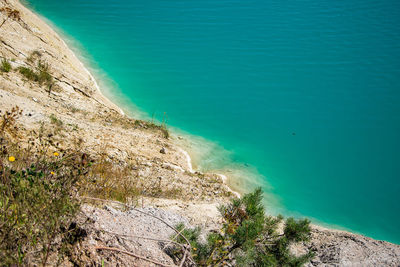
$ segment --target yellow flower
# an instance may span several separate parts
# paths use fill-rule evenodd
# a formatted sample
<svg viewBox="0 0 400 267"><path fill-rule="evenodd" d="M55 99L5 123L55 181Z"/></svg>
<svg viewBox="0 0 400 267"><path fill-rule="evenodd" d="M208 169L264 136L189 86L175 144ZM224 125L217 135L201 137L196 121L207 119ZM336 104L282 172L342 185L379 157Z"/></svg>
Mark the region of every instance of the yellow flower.
<svg viewBox="0 0 400 267"><path fill-rule="evenodd" d="M194 247L193 250L196 251L197 249L198 248Z"/></svg>
<svg viewBox="0 0 400 267"><path fill-rule="evenodd" d="M14 162L16 160L14 156L11 156L7 159L11 162Z"/></svg>
<svg viewBox="0 0 400 267"><path fill-rule="evenodd" d="M51 175L55 175L55 173L53 172L51 172Z"/></svg>
<svg viewBox="0 0 400 267"><path fill-rule="evenodd" d="M54 152L53 155L57 157L58 155L59 157L59 153L58 152Z"/></svg>

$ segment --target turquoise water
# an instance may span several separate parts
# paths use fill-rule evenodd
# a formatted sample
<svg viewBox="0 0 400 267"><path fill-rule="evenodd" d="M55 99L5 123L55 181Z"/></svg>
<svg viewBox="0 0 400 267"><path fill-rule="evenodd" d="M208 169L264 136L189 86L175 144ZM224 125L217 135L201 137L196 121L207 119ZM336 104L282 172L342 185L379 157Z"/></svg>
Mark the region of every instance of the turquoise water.
<svg viewBox="0 0 400 267"><path fill-rule="evenodd" d="M258 176L250 178L256 183L266 180L265 190L274 200L273 211L296 216L309 216L318 222L346 228L376 238L400 243L400 140L400 2L384 0L288 1L248 1L228 0L212 1L200 0L136 1L70 0L66 1L28 0L30 6L79 42L79 46L92 67L98 70L98 78L108 78L114 94L124 98L125 103L134 103L141 110L162 120L164 111L168 117L168 124L211 141L226 149L223 160L214 160L221 154L215 149L197 163L204 168L219 169L233 164Z"/></svg>

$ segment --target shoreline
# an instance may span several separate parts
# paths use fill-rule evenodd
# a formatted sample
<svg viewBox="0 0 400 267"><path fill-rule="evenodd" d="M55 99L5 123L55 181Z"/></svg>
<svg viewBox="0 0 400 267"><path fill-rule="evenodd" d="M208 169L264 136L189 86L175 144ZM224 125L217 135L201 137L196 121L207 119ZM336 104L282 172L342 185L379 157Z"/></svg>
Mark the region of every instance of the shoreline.
<svg viewBox="0 0 400 267"><path fill-rule="evenodd" d="M105 96L100 87L96 79L95 75L90 72L90 67L86 66L82 57L83 56L77 56L77 53L73 50L78 50L78 48L68 44L65 40L69 38L66 38L62 32L52 21L30 9L28 3L25 5L23 0L19 2L25 9L38 19L43 21L54 33L61 41L65 46L72 54L82 67L93 82L97 93L100 100L103 104L107 106L109 105L117 111L122 115L131 118L123 110L119 105L109 98ZM210 172L219 176L226 187L237 197L241 198L241 193L233 189L229 186L228 181L230 179L227 175L218 173L211 170ZM193 168L192 162L192 158L189 153L178 144L177 145L183 155L186 157L188 169L192 173L197 172ZM178 132L171 132L176 136L178 136ZM185 136L185 138L189 139L189 136ZM139 119L134 117L131 119Z"/></svg>
<svg viewBox="0 0 400 267"><path fill-rule="evenodd" d="M33 16L39 20L43 21L45 25L47 25L59 39L69 51L76 60L82 67L93 83L99 98L102 103L107 106L109 105L117 111L122 115L125 115L125 112L115 103L104 95L100 88L96 79L93 74L89 71L88 67L83 63L83 59L79 56L77 54L71 46L72 45L68 45L65 39L67 39L62 32L62 30L57 27L54 23L45 17L36 12L29 7L28 3L23 0L16 1L25 9L25 12L30 12L32 17Z"/></svg>
<svg viewBox="0 0 400 267"><path fill-rule="evenodd" d="M72 54L89 76L91 80L94 84L96 91L96 96L100 99L101 103L105 105L114 109L122 115L129 117L120 107L111 100L104 95L96 79L95 75L92 74L89 69L84 63L79 56L78 57L74 51L74 48L71 48L65 41L63 37L59 32L57 27L44 17L38 14L33 11L21 1L17 1L25 10L38 19L43 21L54 33L64 44L67 48ZM239 196L241 194L235 191L228 185L228 181L230 178L223 174L219 174L216 172L215 174L219 176L223 182L223 184L229 188L234 195ZM195 172L192 166L192 159L189 153L183 149L178 145L182 152L186 158L188 168L191 172ZM332 231L337 231L360 235L358 233L354 233L350 231L345 230L341 230L334 228L330 228L323 225L318 225L313 224L313 226L320 227L327 230Z"/></svg>

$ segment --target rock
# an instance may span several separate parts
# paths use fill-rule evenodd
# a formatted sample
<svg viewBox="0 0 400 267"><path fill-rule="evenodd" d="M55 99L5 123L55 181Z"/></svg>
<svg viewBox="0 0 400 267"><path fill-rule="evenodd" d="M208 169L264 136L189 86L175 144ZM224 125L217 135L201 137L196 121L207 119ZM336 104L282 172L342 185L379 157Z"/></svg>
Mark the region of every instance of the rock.
<svg viewBox="0 0 400 267"><path fill-rule="evenodd" d="M160 151L160 153L165 154L166 154L166 150L163 146Z"/></svg>
<svg viewBox="0 0 400 267"><path fill-rule="evenodd" d="M377 241L367 237L343 231L328 229L314 225L312 228L312 237L309 245L305 245L314 252L315 256L310 262L305 265L306 267L323 266L392 266L396 267L400 266L400 246L384 241Z"/></svg>
<svg viewBox="0 0 400 267"><path fill-rule="evenodd" d="M152 167L153 166L151 162L145 162L144 161L143 166L149 167Z"/></svg>

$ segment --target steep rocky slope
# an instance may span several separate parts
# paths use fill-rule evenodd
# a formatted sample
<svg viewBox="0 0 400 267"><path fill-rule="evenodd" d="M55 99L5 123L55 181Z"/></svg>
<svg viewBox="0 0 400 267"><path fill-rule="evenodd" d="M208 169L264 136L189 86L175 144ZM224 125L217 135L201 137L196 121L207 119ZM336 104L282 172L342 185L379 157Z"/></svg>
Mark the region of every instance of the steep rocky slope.
<svg viewBox="0 0 400 267"><path fill-rule="evenodd" d="M22 138L28 138L29 131L39 129L42 124L50 125L61 136L59 140L61 148L71 146L76 140L80 140L81 149L87 153L95 156L104 155L111 161L120 166L130 165L135 172L135 178L141 186L141 197L132 204L139 205L144 210L165 218L172 224L181 221L191 225L200 225L207 229L217 229L219 221L217 205L226 201L233 195L218 175L193 172L187 154L177 145L175 136L166 138L164 129L153 124L129 118L123 115L118 107L102 96L94 79L56 33L38 17L15 0L0 0L0 56L9 61L13 69L9 72L0 72L0 110L3 112L17 105L24 111L20 120ZM104 245L109 245L146 257L155 259L167 265L173 264L171 258L161 249L162 243L143 239L128 241L120 236L104 231L134 236L140 235L160 239L168 239L173 232L165 223L161 223L153 218L136 212L120 210L112 206L84 205L79 219L86 231L79 256L81 260L99 265L101 261L113 267L117 264L131 266L152 266L157 264L144 260L132 261L132 257L118 252L97 250L95 248ZM400 266L400 246L345 232L313 227L312 242L307 246L316 252L316 257L308 266ZM18 71L18 67L35 69L39 61L48 65L47 72L53 77L51 85L30 80ZM300 253L305 247L292 248Z"/></svg>

